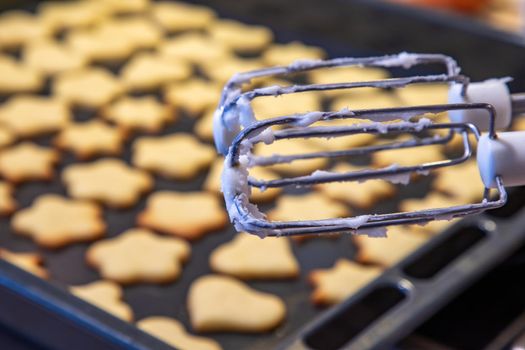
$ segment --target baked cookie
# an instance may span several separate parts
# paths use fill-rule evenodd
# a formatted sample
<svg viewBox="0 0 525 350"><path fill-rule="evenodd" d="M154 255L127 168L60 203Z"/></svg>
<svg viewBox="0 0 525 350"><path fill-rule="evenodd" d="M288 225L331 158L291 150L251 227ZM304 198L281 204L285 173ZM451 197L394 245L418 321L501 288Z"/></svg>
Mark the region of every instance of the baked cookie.
<svg viewBox="0 0 525 350"><path fill-rule="evenodd" d="M331 151L340 151L372 144L377 140L377 136L370 133L359 133L361 134L348 135L337 137L325 138L327 137L310 138L308 141L313 143L326 150ZM333 127L342 126L349 126L359 124L365 124L370 122L366 120L349 118L344 120L322 121L315 123L315 126Z"/></svg>
<svg viewBox="0 0 525 350"><path fill-rule="evenodd" d="M423 198L413 198L405 199L401 201L399 206L402 211L418 211L428 209L449 207L458 205L465 204L463 199L455 197L451 197L437 192L431 192Z"/></svg>
<svg viewBox="0 0 525 350"><path fill-rule="evenodd" d="M362 182L355 181L341 182L334 182L316 185L315 187L330 198L346 202L356 207L367 209L371 207L378 202L386 198L392 197L396 191L396 187L384 180L375 179ZM345 163L339 163L329 171L336 173L346 173L359 170L360 169Z"/></svg>
<svg viewBox="0 0 525 350"><path fill-rule="evenodd" d="M214 107L209 108L205 111L200 119L196 122L193 130L196 135L203 140L208 141L214 141L213 128L213 122L214 114L216 109L214 105Z"/></svg>
<svg viewBox="0 0 525 350"><path fill-rule="evenodd" d="M309 275L309 281L314 287L311 297L312 303L320 305L331 305L339 303L350 297L377 277L381 275L383 269L376 266L369 266L361 265L346 259L338 259L332 268L313 270Z"/></svg>
<svg viewBox="0 0 525 350"><path fill-rule="evenodd" d="M203 350L218 350L222 349L220 345L210 338L198 337L190 334L185 330L183 324L173 318L158 316L151 316L143 319L137 322L137 327L177 349L184 350L192 350L196 349Z"/></svg>
<svg viewBox="0 0 525 350"><path fill-rule="evenodd" d="M17 204L13 196L13 186L8 183L0 180L0 216L8 215L14 212L17 207Z"/></svg>
<svg viewBox="0 0 525 350"><path fill-rule="evenodd" d="M256 236L244 233L240 233L235 236L233 240L217 247L211 254L209 259L211 269L216 272L229 275L243 279L285 279L294 278L299 275L299 265L295 258L290 245L290 241L285 237L269 237L262 239Z"/></svg>
<svg viewBox="0 0 525 350"><path fill-rule="evenodd" d="M185 62L150 53L142 53L133 57L121 70L121 77L124 85L128 90L139 91L143 91L152 90L160 87L165 84L186 79L192 74L191 67Z"/></svg>
<svg viewBox="0 0 525 350"><path fill-rule="evenodd" d="M39 4L38 9L39 16L44 23L55 31L74 28L90 26L95 24L107 17L107 13L101 3L97 1L73 1L65 2L52 1L48 2L43 2Z"/></svg>
<svg viewBox="0 0 525 350"><path fill-rule="evenodd" d="M127 284L140 282L161 283L170 282L178 278L182 271L182 263L188 259L190 254L190 245L183 240L173 237L162 237L146 229L130 229L116 237L94 243L87 251L86 256L87 262L98 270L105 279Z"/></svg>
<svg viewBox="0 0 525 350"><path fill-rule="evenodd" d="M102 218L102 210L96 204L84 201L67 199L57 195L47 194L39 197L33 202L32 206L21 210L15 213L11 221L11 226L17 233L31 237L40 245L50 248L56 248L64 246L71 243L88 241L96 239L105 234L106 226Z"/></svg>
<svg viewBox="0 0 525 350"><path fill-rule="evenodd" d="M192 117L198 117L207 109L213 107L217 107L221 96L222 86L214 82L207 81L200 79L190 79L190 80L169 85L164 92L165 100L171 105L189 112Z"/></svg>
<svg viewBox="0 0 525 350"><path fill-rule="evenodd" d="M256 119L260 120L283 116L292 115L299 113L304 113L321 110L322 96L319 92L303 92L301 93L289 94L277 96L263 96L253 99L251 105L253 109Z"/></svg>
<svg viewBox="0 0 525 350"><path fill-rule="evenodd" d="M13 10L4 12L0 16L0 48L7 49L15 49L31 41L45 38L50 35L50 30L42 22L40 18L28 12Z"/></svg>
<svg viewBox="0 0 525 350"><path fill-rule="evenodd" d="M31 137L58 131L62 129L68 125L71 119L71 113L67 105L62 101L56 98L26 95L16 95L0 106L0 123L20 137Z"/></svg>
<svg viewBox="0 0 525 350"><path fill-rule="evenodd" d="M361 67L352 66L348 67L339 67L315 69L308 72L308 77L311 83L318 84L345 83L356 82L373 81L387 79L390 75L389 71L385 69L377 67ZM346 92L349 90L341 90Z"/></svg>
<svg viewBox="0 0 525 350"><path fill-rule="evenodd" d="M53 91L55 95L67 102L76 105L89 108L98 108L104 106L110 102L123 92L122 86L115 76L108 71L101 68L87 68L85 69L65 72L57 76L53 84Z"/></svg>
<svg viewBox="0 0 525 350"><path fill-rule="evenodd" d="M403 88L395 90L398 95L405 106L428 105L444 104L448 103L448 91L449 89L447 84L442 83L440 84L423 84L409 85Z"/></svg>
<svg viewBox="0 0 525 350"><path fill-rule="evenodd" d="M309 193L304 195L284 195L278 198L276 202L276 206L268 212L268 218L274 221L287 221L310 220L318 220L342 217L347 217L350 213L350 209L345 205L339 202L330 199L320 193Z"/></svg>
<svg viewBox="0 0 525 350"><path fill-rule="evenodd" d="M228 47L238 52L244 53L246 52L251 53L260 51L267 47L273 41L273 34L271 30L263 26L249 25L233 20L216 20L208 28L209 35L214 39L224 44Z"/></svg>
<svg viewBox="0 0 525 350"><path fill-rule="evenodd" d="M103 110L102 114L104 118L114 123L125 130L136 130L150 132L157 132L163 129L166 124L174 121L178 118L178 114L168 107L161 103L153 96L131 97L126 96L119 99Z"/></svg>
<svg viewBox="0 0 525 350"><path fill-rule="evenodd" d="M401 101L395 93L389 92L385 92L379 89L367 88L362 88L342 94L333 100L329 109L337 111L344 109L355 110L382 108L392 108L401 106Z"/></svg>
<svg viewBox="0 0 525 350"><path fill-rule="evenodd" d="M4 148L9 145L13 143L16 139L15 133L6 127L0 126L0 149Z"/></svg>
<svg viewBox="0 0 525 350"><path fill-rule="evenodd" d="M87 65L87 59L81 54L68 47L67 46L51 40L40 40L38 41L33 41L26 45L22 52L22 58L26 65L36 70L45 75L51 75L62 72L81 68Z"/></svg>
<svg viewBox="0 0 525 350"><path fill-rule="evenodd" d="M258 156L270 157L277 154L280 155L291 155L313 153L321 152L323 149L317 145L302 139L282 139L268 145L260 143L255 146L254 153ZM302 159L289 163L284 163L272 165L264 168L291 176L297 176L310 174L317 170L325 168L328 163L328 159L324 157L318 157L320 158Z"/></svg>
<svg viewBox="0 0 525 350"><path fill-rule="evenodd" d="M141 137L134 142L133 147L132 163L136 166L170 178L176 179L189 180L211 164L216 155L215 149L211 146L200 143L194 136L184 133L177 133L172 135L160 137Z"/></svg>
<svg viewBox="0 0 525 350"><path fill-rule="evenodd" d="M228 220L227 216L218 198L213 194L202 192L186 192L160 191L154 193L148 198L145 210L138 215L137 221L139 225L170 234L191 240L197 239L211 232L222 228L227 224Z"/></svg>
<svg viewBox="0 0 525 350"><path fill-rule="evenodd" d="M260 69L264 67L263 63L259 59L253 58L238 58L233 56L231 57L222 59L218 62L210 61L201 62L200 66L206 76L222 85L229 81L232 77L241 72L246 72Z"/></svg>
<svg viewBox="0 0 525 350"><path fill-rule="evenodd" d="M133 312L129 305L122 301L123 292L121 287L116 283L109 281L96 281L85 285L71 286L70 289L71 293L80 298L113 315L123 320L130 322L133 320Z"/></svg>
<svg viewBox="0 0 525 350"><path fill-rule="evenodd" d="M66 149L72 151L79 159L87 159L99 155L117 155L121 153L125 137L124 132L118 128L110 126L100 121L95 120L87 122L71 124L60 132L54 141L55 145L62 149Z"/></svg>
<svg viewBox="0 0 525 350"><path fill-rule="evenodd" d="M464 163L440 169L439 170L435 179L432 184L433 188L456 198L464 200L466 202L476 202L483 199L484 187L476 161L472 160Z"/></svg>
<svg viewBox="0 0 525 350"><path fill-rule="evenodd" d="M372 162L381 167L390 166L394 164L401 166L407 166L420 165L425 163L441 161L445 159L443 152L444 148L440 145L432 145L428 146L425 146L381 151L373 153Z"/></svg>
<svg viewBox="0 0 525 350"><path fill-rule="evenodd" d="M423 233L418 230L412 230L406 226L392 226L388 228L388 236L375 238L362 235L357 235L353 237L358 249L356 260L360 262L373 263L388 267L392 266L403 259L429 240L429 235Z"/></svg>
<svg viewBox="0 0 525 350"><path fill-rule="evenodd" d="M207 27L214 19L216 15L214 11L208 7L191 4L175 1L159 1L161 2L156 2L152 5L151 14L154 19L168 32L176 32L188 30L203 29Z"/></svg>
<svg viewBox="0 0 525 350"><path fill-rule="evenodd" d="M0 94L24 93L37 92L44 86L44 80L42 74L35 69L17 61L7 56L0 55L0 75L3 79L0 79Z"/></svg>
<svg viewBox="0 0 525 350"><path fill-rule="evenodd" d="M0 249L0 259L5 260L14 265L43 279L49 278L49 272L42 266L43 262L42 256L36 253L18 252L14 252L1 248Z"/></svg>
<svg viewBox="0 0 525 350"><path fill-rule="evenodd" d="M115 15L119 15L140 14L147 10L150 4L150 0L128 0L124 1L120 0L98 0L100 4L104 6L104 9L106 13Z"/></svg>
<svg viewBox="0 0 525 350"><path fill-rule="evenodd" d="M262 57L266 64L273 66L287 65L299 60L311 60L322 59L326 57L326 54L324 50L318 47L305 45L297 41L285 44L273 44L263 52Z"/></svg>
<svg viewBox="0 0 525 350"><path fill-rule="evenodd" d="M62 173L62 179L70 196L77 199L93 200L98 201L112 207L123 208L129 207L136 204L142 194L152 189L153 185L153 179L147 172L129 167L126 163L119 159L112 159L108 158L99 160L92 163L84 164L73 164L66 167Z"/></svg>
<svg viewBox="0 0 525 350"><path fill-rule="evenodd" d="M190 62L196 64L221 61L228 58L232 57L232 52L224 44L212 39L208 36L201 33L193 32L189 32L178 35L163 42L158 49L159 53L165 57Z"/></svg>
<svg viewBox="0 0 525 350"><path fill-rule="evenodd" d="M88 28L71 31L66 34L65 41L71 49L84 57L88 62L110 62L108 63L120 62L132 55L135 47L132 40L127 40L120 38L114 33L108 33L100 29L99 26L94 28Z"/></svg>
<svg viewBox="0 0 525 350"><path fill-rule="evenodd" d="M193 329L199 332L235 332L258 333L270 331L279 325L283 321L286 314L286 309L282 300L274 295L257 291L245 284L231 277L215 275L206 275L195 280L191 286L188 295L188 308Z"/></svg>
<svg viewBox="0 0 525 350"><path fill-rule="evenodd" d="M126 17L116 18L104 22L97 28L99 35L111 37L130 43L133 50L152 48L157 46L161 42L163 34L161 29L153 22L147 18L139 16L128 16Z"/></svg>
<svg viewBox="0 0 525 350"><path fill-rule="evenodd" d="M212 192L221 193L221 181L224 162L224 158L217 158L214 162L211 167L207 177L203 185L203 189ZM250 197L250 200L254 202L261 203L268 202L274 199L282 192L282 188L269 188L264 191L253 187ZM250 176L258 179L269 180L279 178L276 174L264 168L256 167L249 169Z"/></svg>
<svg viewBox="0 0 525 350"><path fill-rule="evenodd" d="M53 149L39 146L29 142L24 142L6 149L0 152L0 174L7 180L14 183L19 183L34 180L51 180L54 174L54 165L59 161L59 154Z"/></svg>

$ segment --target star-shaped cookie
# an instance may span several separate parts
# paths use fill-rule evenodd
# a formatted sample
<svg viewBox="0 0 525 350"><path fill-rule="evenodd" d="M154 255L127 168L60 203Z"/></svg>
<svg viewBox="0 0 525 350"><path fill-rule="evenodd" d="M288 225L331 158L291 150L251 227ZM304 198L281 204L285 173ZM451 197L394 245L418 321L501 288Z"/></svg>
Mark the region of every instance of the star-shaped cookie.
<svg viewBox="0 0 525 350"><path fill-rule="evenodd" d="M17 205L16 201L13 197L13 187L8 183L0 180L0 215L8 215L12 213L16 209Z"/></svg>
<svg viewBox="0 0 525 350"><path fill-rule="evenodd" d="M17 233L31 237L40 245L51 248L58 248L74 242L80 242L92 240L100 237L105 233L106 225L102 218L102 211L96 204L84 201L67 199L57 195L47 194L39 197L33 202L32 206L16 212L11 221L11 226Z"/></svg>
<svg viewBox="0 0 525 350"><path fill-rule="evenodd" d="M0 79L0 93L3 94L36 92L40 90L45 82L42 74L36 70L5 55L0 55L0 75L3 79Z"/></svg>
<svg viewBox="0 0 525 350"><path fill-rule="evenodd" d="M70 289L71 293L80 298L115 316L129 322L133 320L133 312L129 305L122 301L122 288L116 283L109 281L96 281L85 285L71 286Z"/></svg>
<svg viewBox="0 0 525 350"><path fill-rule="evenodd" d="M39 146L29 142L25 142L0 151L0 174L6 179L11 182L18 183L33 180L51 180L53 176L54 172L53 168L55 163L59 161L59 154L53 149Z"/></svg>
<svg viewBox="0 0 525 350"><path fill-rule="evenodd" d="M132 150L133 150L132 163L136 166L170 178L177 179L186 180L190 179L202 170L209 166L215 157L216 153L215 149L208 145L200 143L194 136L184 133L177 133L172 135L160 137L141 137L134 142Z"/></svg>
<svg viewBox="0 0 525 350"><path fill-rule="evenodd" d="M41 255L36 253L22 252L14 252L4 249L0 248L0 259L3 259L14 265L35 275L46 280L49 276L49 272L42 266L43 260Z"/></svg>
<svg viewBox="0 0 525 350"><path fill-rule="evenodd" d="M345 259L339 259L332 268L313 270L309 276L310 281L314 286L314 290L311 296L312 301L316 304L330 305L341 302L356 292L377 277L382 273L382 268L374 266L369 266L361 265Z"/></svg>
<svg viewBox="0 0 525 350"><path fill-rule="evenodd" d="M104 278L121 283L133 283L140 282L163 283L172 281L178 278L182 270L182 263L188 259L190 254L190 245L183 240L173 237L166 237L160 236L146 229L130 229L115 238L103 240L95 243L87 250L86 257L88 263L98 269L100 273Z"/></svg>
<svg viewBox="0 0 525 350"><path fill-rule="evenodd" d="M92 163L84 164L73 164L66 167L62 174L62 178L67 188L68 194L73 198L99 201L107 205L115 207L128 207L135 204L143 193L149 191L153 186L153 180L149 174L143 170L131 168L121 160L108 158L99 160Z"/></svg>
<svg viewBox="0 0 525 350"><path fill-rule="evenodd" d="M227 217L221 203L215 194L203 192L188 192L160 191L154 193L148 198L145 210L139 214L137 220L139 225L171 234L191 240L200 238L205 234L223 228L227 222Z"/></svg>
<svg viewBox="0 0 525 350"><path fill-rule="evenodd" d="M87 122L72 124L65 128L54 140L56 145L60 148L70 150L80 159L87 159L97 155L117 155L121 153L125 137L124 132L118 128L110 126L97 120Z"/></svg>

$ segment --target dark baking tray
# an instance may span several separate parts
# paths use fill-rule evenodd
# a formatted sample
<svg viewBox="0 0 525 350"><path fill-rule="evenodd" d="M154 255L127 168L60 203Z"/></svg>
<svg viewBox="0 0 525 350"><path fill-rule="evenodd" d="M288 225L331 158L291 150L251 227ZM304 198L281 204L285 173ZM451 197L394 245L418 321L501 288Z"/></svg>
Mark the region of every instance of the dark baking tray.
<svg viewBox="0 0 525 350"><path fill-rule="evenodd" d="M274 30L279 41L299 40L324 47L332 57L344 55L359 56L402 51L443 52L456 57L466 73L476 80L492 77L505 76L515 77L512 87L516 90L525 85L524 48L516 37L498 32L460 17L454 17L417 10L409 10L375 1L288 1L266 0L252 1L198 1L214 8L223 16L266 25ZM77 244L58 250L40 249L29 240L13 234L6 219L0 219L0 245L15 250L37 250L42 253L53 278L50 283L43 282L5 263L0 262L0 322L6 327L36 344L49 348L113 348L162 349L168 347L128 325L64 292L67 285L82 284L99 279L97 273L85 265L83 257L87 244ZM277 294L285 300L289 315L283 326L271 333L263 335L211 334L226 349L268 349L276 347L293 334L304 335L300 329L310 321L319 322L323 310L312 306L308 299L311 289L306 282L306 276L312 269L330 267L338 257L352 258L356 250L348 236L335 239L317 239L293 246L301 267L301 278L294 281L272 282L249 282L257 289ZM234 234L233 230L224 230L192 244L192 257L177 282L164 286L142 284L125 287L124 298L132 307L137 320L152 315L167 315L178 319L189 327L185 299L190 283L197 277L210 272L207 261L208 254L219 244L230 240ZM20 186L15 194L22 208L29 205L36 196L46 192L66 193L59 180L48 183L31 183ZM143 201L131 211L105 210L105 218L109 225L108 236L115 236L133 225L134 217L145 206ZM156 189L199 190L205 177L205 173L191 182L174 182L156 177ZM422 181L416 185L403 188L402 197L422 197L428 189L428 182ZM164 132L191 131L193 121L185 116ZM18 1L13 5L19 8L34 8L35 2ZM77 111L75 117L83 120L92 117L91 111ZM58 170L73 160L71 155L65 154ZM382 204L380 210L394 209L395 201ZM49 138L41 138L39 143L48 144ZM130 156L128 147L124 156L128 162Z"/></svg>

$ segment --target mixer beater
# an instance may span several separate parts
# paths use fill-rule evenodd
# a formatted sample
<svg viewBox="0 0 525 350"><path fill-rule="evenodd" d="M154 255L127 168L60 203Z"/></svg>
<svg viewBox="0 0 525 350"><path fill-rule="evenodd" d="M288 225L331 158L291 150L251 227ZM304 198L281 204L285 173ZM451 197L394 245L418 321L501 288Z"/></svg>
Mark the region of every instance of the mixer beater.
<svg viewBox="0 0 525 350"><path fill-rule="evenodd" d="M290 65L263 69L235 75L224 88L220 103L214 117L214 136L217 150L226 156L222 181L222 188L230 218L236 229L261 236L280 236L348 232L382 237L389 225L424 224L434 220L449 220L503 206L507 198L505 186L525 185L525 152L519 152L525 142L525 132L500 131L508 128L514 116L525 112L525 99L523 94L510 94L506 84L508 79L493 79L477 83L470 83L468 78L460 73L460 68L452 58L439 54L422 54L403 53L396 55L362 58L340 58L328 60L298 61ZM436 169L457 165L473 157L474 151L469 135L477 140L477 161L485 189L482 202L416 211L361 215L353 217L316 220L284 221L271 221L248 199L252 188L264 189L291 186L308 186L333 182L363 181L381 179L394 183L407 184L414 175L426 175ZM250 101L263 96L276 96L306 92L365 88L388 89L404 88L410 84L444 83L449 85L448 103L404 107L330 111L313 111L261 120L256 119ZM249 175L249 168L288 163L301 160L320 158L332 159L371 154L386 150L448 144L457 133L462 137L463 153L456 158L407 166L392 164L386 167L337 173L319 169L306 176L285 177L271 180L255 179ZM245 86L256 78L285 76L315 69L347 66L399 68L410 69L416 65L441 65L446 69L443 74L401 77L372 81L261 87L244 91ZM253 149L256 144L278 142L285 139L335 138L365 133L380 135L411 134L413 138L342 150L313 152L300 154L263 156L255 155ZM437 122L435 116L447 112L451 122ZM363 121L341 125L341 121L350 119ZM440 136L430 132L438 130L448 130ZM491 187L497 190L496 196L491 195Z"/></svg>

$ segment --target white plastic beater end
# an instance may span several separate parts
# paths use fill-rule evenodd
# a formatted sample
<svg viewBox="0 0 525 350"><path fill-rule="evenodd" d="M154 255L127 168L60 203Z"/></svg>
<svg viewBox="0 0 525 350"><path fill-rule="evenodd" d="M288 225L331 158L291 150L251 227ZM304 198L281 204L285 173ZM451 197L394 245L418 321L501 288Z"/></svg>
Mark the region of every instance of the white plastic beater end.
<svg viewBox="0 0 525 350"><path fill-rule="evenodd" d="M449 89L448 100L449 103L487 103L493 105L496 111L496 115L495 124L496 130L503 130L508 128L510 124L512 113L510 92L506 84L506 79L492 79L481 82L470 83L467 88L466 96L461 95L463 85L459 83L452 84ZM489 117L486 111L482 110L458 110L449 112L450 119L454 122L461 123L471 123L475 125L482 131L487 131L489 128Z"/></svg>
<svg viewBox="0 0 525 350"><path fill-rule="evenodd" d="M490 139L488 134L482 135L478 143L477 152L477 162L484 185L488 188L492 188L496 187L496 176L500 176L505 187L525 185L525 131L517 131L513 132L499 132L496 139Z"/></svg>

